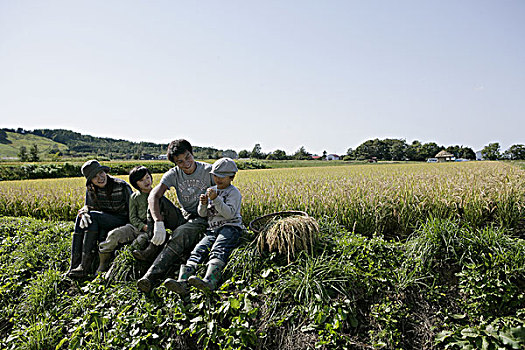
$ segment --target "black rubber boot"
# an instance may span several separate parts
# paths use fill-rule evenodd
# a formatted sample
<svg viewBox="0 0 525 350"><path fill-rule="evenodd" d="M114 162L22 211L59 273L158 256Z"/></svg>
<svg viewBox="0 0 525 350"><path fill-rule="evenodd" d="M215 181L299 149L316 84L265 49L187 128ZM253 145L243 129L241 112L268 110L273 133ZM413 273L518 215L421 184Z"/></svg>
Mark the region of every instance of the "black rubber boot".
<svg viewBox="0 0 525 350"><path fill-rule="evenodd" d="M148 262L150 262L154 260L162 249L163 245L158 246L152 243L148 243L150 244L143 250L134 250L132 253L136 260Z"/></svg>
<svg viewBox="0 0 525 350"><path fill-rule="evenodd" d="M142 291L146 293L150 292L153 288L157 286L161 280L165 278L166 275L172 266L178 263L180 263L181 259L178 254L172 251L169 247L165 247L160 253L146 273L142 278L138 280L137 287Z"/></svg>
<svg viewBox="0 0 525 350"><path fill-rule="evenodd" d="M70 270L69 276L72 278L82 278L88 276L92 270L92 266L94 258L94 249L96 246L98 236L98 232L91 232L89 231L84 234L84 237L82 247L82 253L81 264L74 269Z"/></svg>
<svg viewBox="0 0 525 350"><path fill-rule="evenodd" d="M74 232L72 235L71 256L70 266L66 274L67 275L74 269L80 265L82 256L82 249L84 233L83 232L77 233Z"/></svg>
<svg viewBox="0 0 525 350"><path fill-rule="evenodd" d="M170 278L166 279L165 284L166 288L171 291L175 292L182 296L186 296L189 292L188 279L191 276L195 274L196 266L187 264L188 265L181 265L178 280L175 280Z"/></svg>
<svg viewBox="0 0 525 350"><path fill-rule="evenodd" d="M112 254L111 252L107 252L105 253L99 252L99 265L96 271L96 274L99 274L104 272L108 270L111 260Z"/></svg>
<svg viewBox="0 0 525 350"><path fill-rule="evenodd" d="M69 276L72 278L84 278L88 276L89 275L89 271L94 259L94 254L90 252L91 253L82 253L82 260L80 265L74 269L70 271Z"/></svg>

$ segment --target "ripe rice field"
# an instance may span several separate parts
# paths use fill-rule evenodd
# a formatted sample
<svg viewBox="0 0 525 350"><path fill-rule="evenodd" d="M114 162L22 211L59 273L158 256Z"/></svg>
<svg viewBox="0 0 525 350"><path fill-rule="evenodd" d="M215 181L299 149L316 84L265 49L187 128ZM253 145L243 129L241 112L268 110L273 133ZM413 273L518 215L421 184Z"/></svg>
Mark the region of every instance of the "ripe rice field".
<svg viewBox="0 0 525 350"><path fill-rule="evenodd" d="M525 214L525 171L508 163L496 162L470 162L443 164L403 164L357 165L341 167L291 168L240 171L234 182L243 195L242 215L246 225L256 217L280 210L301 210L318 219L327 219L357 233L368 235L376 233L388 236L404 236L414 230L420 223L428 218L456 219L473 228L481 227L491 223L508 228L516 227ZM6 216L27 216L46 219L73 220L85 197L84 178L31 180L0 182L0 214ZM166 197L176 202L175 191L171 190ZM155 184L159 182L161 174L156 174L154 178ZM128 176L119 176L126 180Z"/></svg>

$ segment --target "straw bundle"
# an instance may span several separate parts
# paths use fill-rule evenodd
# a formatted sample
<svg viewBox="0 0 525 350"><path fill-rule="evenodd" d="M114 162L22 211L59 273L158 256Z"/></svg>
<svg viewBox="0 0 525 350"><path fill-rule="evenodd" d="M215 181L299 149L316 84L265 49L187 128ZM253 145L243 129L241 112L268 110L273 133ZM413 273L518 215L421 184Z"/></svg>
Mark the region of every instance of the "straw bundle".
<svg viewBox="0 0 525 350"><path fill-rule="evenodd" d="M268 220L260 231L257 240L257 244L259 252L263 251L267 248L269 252L278 251L280 255L286 253L289 264L295 258L297 253L304 250L306 253L313 254L313 248L319 239L319 226L315 219L304 213L304 215L295 215L284 217L275 216L272 220Z"/></svg>

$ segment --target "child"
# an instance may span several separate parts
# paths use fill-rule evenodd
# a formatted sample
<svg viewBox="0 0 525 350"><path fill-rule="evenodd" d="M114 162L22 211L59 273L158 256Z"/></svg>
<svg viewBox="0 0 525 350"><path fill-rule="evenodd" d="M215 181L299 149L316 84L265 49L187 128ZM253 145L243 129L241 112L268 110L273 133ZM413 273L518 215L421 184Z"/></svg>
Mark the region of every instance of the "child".
<svg viewBox="0 0 525 350"><path fill-rule="evenodd" d="M148 241L148 236L147 214L148 206L148 196L152 189L152 176L150 170L143 166L137 166L132 169L129 174L129 180L131 184L137 191L131 194L129 202L129 223L124 226L119 227L109 232L105 241L100 243L99 250L100 263L96 273L105 272L108 268L112 254L119 244L124 244L129 243L135 240L135 244L141 246Z"/></svg>
<svg viewBox="0 0 525 350"><path fill-rule="evenodd" d="M229 158L221 158L214 163L211 171L216 185L208 188L206 194L201 194L198 209L199 215L203 217L207 216L209 227L204 238L194 248L186 264L180 265L179 280L167 279L165 283L167 288L183 296L188 294L189 290L188 284L193 286L203 291L212 291L218 287L218 281L232 251L238 244L240 236L243 230L242 218L240 213L242 196L239 190L231 184L238 170L234 161ZM199 263L203 262L209 256L207 271L204 279L193 276Z"/></svg>

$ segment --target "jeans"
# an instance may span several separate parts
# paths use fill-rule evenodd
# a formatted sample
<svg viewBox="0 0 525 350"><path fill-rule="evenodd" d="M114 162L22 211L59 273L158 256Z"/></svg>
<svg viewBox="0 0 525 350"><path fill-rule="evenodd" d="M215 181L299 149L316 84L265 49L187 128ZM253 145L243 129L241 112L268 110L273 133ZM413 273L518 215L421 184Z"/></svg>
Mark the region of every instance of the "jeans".
<svg viewBox="0 0 525 350"><path fill-rule="evenodd" d="M219 259L225 264L226 264L233 249L237 247L239 243L239 239L242 232L241 228L237 226L230 226L226 225L214 230L207 230L205 236L194 248L188 261L197 264L201 264L209 255L209 260Z"/></svg>

